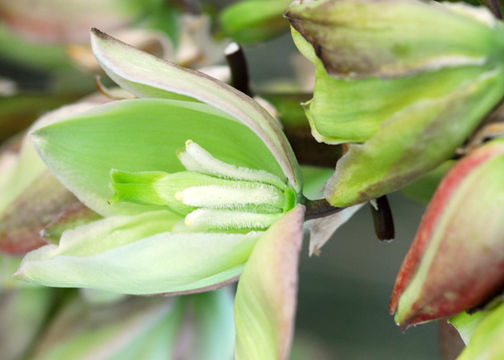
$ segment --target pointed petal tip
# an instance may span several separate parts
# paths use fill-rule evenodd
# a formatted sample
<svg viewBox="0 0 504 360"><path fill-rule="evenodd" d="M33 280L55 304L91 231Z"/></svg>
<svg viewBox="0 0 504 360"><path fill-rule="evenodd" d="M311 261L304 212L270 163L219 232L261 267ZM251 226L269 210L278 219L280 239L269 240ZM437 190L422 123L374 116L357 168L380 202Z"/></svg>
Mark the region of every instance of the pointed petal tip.
<svg viewBox="0 0 504 360"><path fill-rule="evenodd" d="M38 130L32 132L28 135L31 142L35 148L35 149L39 150L43 148L44 148L47 143L46 134L44 130L43 131L44 127L40 129L36 129Z"/></svg>
<svg viewBox="0 0 504 360"><path fill-rule="evenodd" d="M106 39L110 36L100 30L94 27L93 26L90 30L91 36L94 36L92 35L99 37L103 39Z"/></svg>

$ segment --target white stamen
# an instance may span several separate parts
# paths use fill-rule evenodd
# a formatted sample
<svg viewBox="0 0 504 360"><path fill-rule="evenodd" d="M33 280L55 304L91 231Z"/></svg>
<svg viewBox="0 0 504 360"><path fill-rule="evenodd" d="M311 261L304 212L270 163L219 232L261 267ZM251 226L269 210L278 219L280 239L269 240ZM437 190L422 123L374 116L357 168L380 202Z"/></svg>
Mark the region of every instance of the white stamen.
<svg viewBox="0 0 504 360"><path fill-rule="evenodd" d="M185 204L190 206L216 208L233 207L238 207L248 205L265 205L269 204L277 207L281 209L283 196L280 190L273 186L261 184L252 184L249 186L245 185L227 186L213 185L189 187L175 194L175 198Z"/></svg>
<svg viewBox="0 0 504 360"><path fill-rule="evenodd" d="M281 213L275 214L262 214L229 210L202 209L198 209L188 214L185 218L185 224L189 227L196 229L266 229L269 227L283 215Z"/></svg>
<svg viewBox="0 0 504 360"><path fill-rule="evenodd" d="M208 152L200 146L191 140L186 140L186 152L179 154L179 158L188 171L197 171L221 177L242 180L253 181L257 181L277 186L282 189L285 189L286 185L280 178L264 170L254 170L229 164L215 158Z"/></svg>

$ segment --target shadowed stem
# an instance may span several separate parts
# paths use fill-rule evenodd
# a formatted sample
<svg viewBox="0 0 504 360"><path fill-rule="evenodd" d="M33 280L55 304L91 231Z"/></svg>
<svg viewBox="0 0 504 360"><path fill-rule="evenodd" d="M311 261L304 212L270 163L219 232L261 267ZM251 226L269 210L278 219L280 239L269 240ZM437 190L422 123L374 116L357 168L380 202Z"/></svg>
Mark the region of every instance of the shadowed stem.
<svg viewBox="0 0 504 360"><path fill-rule="evenodd" d="M308 198L305 202L306 210L305 217L305 221L325 217L331 215L346 208L340 207L335 207L329 204L325 199L313 200L308 200Z"/></svg>
<svg viewBox="0 0 504 360"><path fill-rule="evenodd" d="M225 55L229 66L231 71L231 85L238 90L248 95L249 96L253 97L253 93L249 85L250 83L248 69L246 60L242 49L238 43L232 42L227 47L225 50Z"/></svg>
<svg viewBox="0 0 504 360"><path fill-rule="evenodd" d="M383 241L390 240L394 239L395 235L395 231L392 213L387 197L385 195L376 199L376 206L370 203L370 207L373 219L374 224L375 232L379 240Z"/></svg>

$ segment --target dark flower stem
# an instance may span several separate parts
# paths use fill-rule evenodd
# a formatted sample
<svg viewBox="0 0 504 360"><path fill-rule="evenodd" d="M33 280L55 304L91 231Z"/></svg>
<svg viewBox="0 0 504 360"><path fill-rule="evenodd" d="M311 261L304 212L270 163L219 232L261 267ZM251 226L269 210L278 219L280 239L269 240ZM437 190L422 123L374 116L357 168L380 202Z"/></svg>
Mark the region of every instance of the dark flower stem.
<svg viewBox="0 0 504 360"><path fill-rule="evenodd" d="M384 241L390 240L394 239L395 235L395 231L392 213L387 197L385 195L376 199L376 208L371 203L370 206L374 224L375 232L379 240Z"/></svg>
<svg viewBox="0 0 504 360"><path fill-rule="evenodd" d="M229 66L231 71L231 85L238 90L252 97L253 93L250 87L250 83L248 69L247 64L244 53L240 45L234 42L229 44L225 51L225 55Z"/></svg>

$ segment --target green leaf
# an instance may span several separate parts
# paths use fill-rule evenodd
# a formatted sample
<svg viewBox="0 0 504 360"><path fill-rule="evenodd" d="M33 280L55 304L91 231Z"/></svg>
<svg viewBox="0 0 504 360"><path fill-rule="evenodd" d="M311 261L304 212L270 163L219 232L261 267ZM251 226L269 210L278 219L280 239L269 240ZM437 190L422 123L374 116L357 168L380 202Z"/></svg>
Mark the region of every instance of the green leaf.
<svg viewBox="0 0 504 360"><path fill-rule="evenodd" d="M134 216L113 216L64 232L59 245L48 245L33 251L26 255L16 275L20 279L47 286L64 287L79 287L99 289L118 293L137 294L149 294L171 292L188 292L218 287L225 283L232 281L240 274L260 233L254 232L243 234L195 233L171 233L172 229L182 218L166 211L157 211Z"/></svg>
<svg viewBox="0 0 504 360"><path fill-rule="evenodd" d="M84 204L102 215L123 214L136 214L153 208L130 203L107 203L113 196L113 191L109 184L111 180L110 173L112 169L131 172L150 171L176 172L186 170L176 156L177 151L183 149L186 140L191 139L205 148L215 157L223 161L248 168L265 170L283 179L286 179L273 156L258 136L240 122L205 104L158 99L133 99L106 104L86 113L40 129L33 134L34 141L43 159L63 184L79 198Z"/></svg>
<svg viewBox="0 0 504 360"><path fill-rule="evenodd" d="M91 35L91 39L93 50L98 61L108 75L123 88L140 97L173 97L174 93L199 100L212 106L231 116L251 129L265 144L274 156L292 186L297 190L301 189L299 169L294 155L278 123L268 112L252 99L228 85L201 73L187 69L171 64L153 56L129 46L93 28Z"/></svg>
<svg viewBox="0 0 504 360"><path fill-rule="evenodd" d="M267 40L288 30L288 24L287 20L283 18L283 13L292 0L246 0L232 4L224 9L220 15L220 22L225 34L240 43L253 43Z"/></svg>
<svg viewBox="0 0 504 360"><path fill-rule="evenodd" d="M265 360L276 359L283 360L288 358L293 336L297 289L297 274L298 258L302 243L303 233L304 206L298 205L276 223L259 239L249 260L246 265L238 285L235 301L236 344L235 355L236 359L250 359Z"/></svg>
<svg viewBox="0 0 504 360"><path fill-rule="evenodd" d="M312 44L329 74L342 78L395 77L436 70L447 67L457 67L471 65L481 65L493 62L500 63L500 54L504 44L502 40L502 27L486 8L476 8L461 4L453 5L446 4L442 5L433 1L395 0L374 1L370 0L323 0L321 1L295 1L285 14L295 29L301 33L306 40Z"/></svg>

